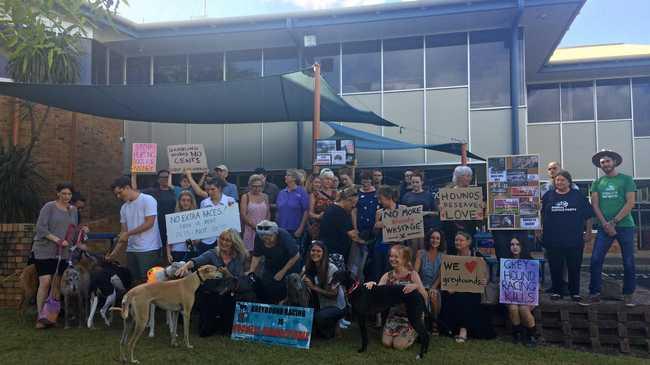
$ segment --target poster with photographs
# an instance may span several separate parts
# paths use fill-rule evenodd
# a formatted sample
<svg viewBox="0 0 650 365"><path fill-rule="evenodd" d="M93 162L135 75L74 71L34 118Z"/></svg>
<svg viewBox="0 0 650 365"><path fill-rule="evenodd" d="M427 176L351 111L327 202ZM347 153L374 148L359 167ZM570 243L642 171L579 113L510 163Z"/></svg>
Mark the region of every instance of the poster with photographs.
<svg viewBox="0 0 650 365"><path fill-rule="evenodd" d="M487 162L488 196L488 225L490 230L518 230L539 229L541 224L540 213L541 204L540 200L539 155L512 155L508 156L501 156L489 157Z"/></svg>
<svg viewBox="0 0 650 365"><path fill-rule="evenodd" d="M331 139L316 140L316 158L314 164L317 165L352 165L355 159L356 148L355 145L355 141L351 139L343 139L341 140ZM329 162L326 160L325 155L329 155Z"/></svg>

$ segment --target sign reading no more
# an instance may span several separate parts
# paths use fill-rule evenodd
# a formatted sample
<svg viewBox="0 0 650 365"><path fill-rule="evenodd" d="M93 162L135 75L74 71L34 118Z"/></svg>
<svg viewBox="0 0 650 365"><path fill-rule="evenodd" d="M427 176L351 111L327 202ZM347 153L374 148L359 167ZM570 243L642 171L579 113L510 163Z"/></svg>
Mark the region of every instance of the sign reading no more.
<svg viewBox="0 0 650 365"><path fill-rule="evenodd" d="M384 209L381 214L383 226L383 242L395 242L424 237L424 231L422 211L422 205L418 206L408 207L398 207L397 209L389 210Z"/></svg>

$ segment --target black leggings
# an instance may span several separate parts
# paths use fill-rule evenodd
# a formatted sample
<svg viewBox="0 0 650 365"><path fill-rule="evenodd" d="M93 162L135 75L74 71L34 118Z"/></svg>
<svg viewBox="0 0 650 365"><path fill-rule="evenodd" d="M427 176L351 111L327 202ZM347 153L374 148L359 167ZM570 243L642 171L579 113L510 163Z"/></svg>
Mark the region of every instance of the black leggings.
<svg viewBox="0 0 650 365"><path fill-rule="evenodd" d="M197 304L199 311L200 318L199 327L199 335L202 337L210 336L219 331L222 334L228 335L231 333L235 307L235 298L229 293L222 295L216 293L204 291L200 291L197 296Z"/></svg>

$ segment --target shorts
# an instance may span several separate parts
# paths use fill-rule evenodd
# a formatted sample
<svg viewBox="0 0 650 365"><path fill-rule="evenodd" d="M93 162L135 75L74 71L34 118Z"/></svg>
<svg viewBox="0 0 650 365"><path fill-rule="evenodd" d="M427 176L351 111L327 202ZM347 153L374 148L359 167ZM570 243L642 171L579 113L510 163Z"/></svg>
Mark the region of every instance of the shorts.
<svg viewBox="0 0 650 365"><path fill-rule="evenodd" d="M159 249L143 252L126 252L127 263L127 267L132 277L135 282L142 282L146 281L147 271L154 266L159 266L161 263L161 250Z"/></svg>
<svg viewBox="0 0 650 365"><path fill-rule="evenodd" d="M40 276L53 275L56 271L58 259L32 259L36 267L37 274L40 278ZM59 265L58 275L62 275L65 270L68 266L68 260L62 259Z"/></svg>

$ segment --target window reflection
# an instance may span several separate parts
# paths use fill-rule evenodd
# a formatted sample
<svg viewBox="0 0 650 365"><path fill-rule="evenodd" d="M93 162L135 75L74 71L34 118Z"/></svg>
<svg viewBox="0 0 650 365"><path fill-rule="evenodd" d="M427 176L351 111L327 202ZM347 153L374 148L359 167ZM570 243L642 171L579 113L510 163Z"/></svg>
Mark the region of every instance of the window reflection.
<svg viewBox="0 0 650 365"><path fill-rule="evenodd" d="M264 74L265 76L281 74L290 72L294 72L298 70L298 63L297 50L294 48L272 48L270 49L264 49Z"/></svg>
<svg viewBox="0 0 650 365"><path fill-rule="evenodd" d="M365 41L363 42L352 42L343 44L343 58L342 65L343 77L342 86L344 94L345 93L376 91L380 90L381 65L380 52L380 41Z"/></svg>
<svg viewBox="0 0 650 365"><path fill-rule="evenodd" d="M109 49L109 84L114 85L122 85L124 82L124 57L115 51Z"/></svg>
<svg viewBox="0 0 650 365"><path fill-rule="evenodd" d="M127 57L126 74L127 84L132 85L145 85L150 83L150 63L151 58L148 56L143 56L139 57Z"/></svg>
<svg viewBox="0 0 650 365"><path fill-rule="evenodd" d="M631 118L631 111L630 90L629 79L625 79L621 80L601 80L597 81L597 101L598 119L600 120L617 119L627 119Z"/></svg>
<svg viewBox="0 0 650 365"><path fill-rule="evenodd" d="M593 91L593 86L592 82L575 82L573 83L563 83L561 91L562 109L562 121L569 121L594 120Z"/></svg>
<svg viewBox="0 0 650 365"><path fill-rule="evenodd" d="M384 73L384 90L393 90L423 88L423 37L414 37L412 38L404 38L384 40L383 48L384 54L383 59L384 65L383 69Z"/></svg>
<svg viewBox="0 0 650 365"><path fill-rule="evenodd" d="M154 84L179 83L186 83L187 79L187 60L185 55L180 55L176 56L162 56L154 57Z"/></svg>
<svg viewBox="0 0 650 365"><path fill-rule="evenodd" d="M226 57L227 66L226 79L229 80L253 79L261 76L262 68L262 55L261 50L246 50L240 51L227 52Z"/></svg>
<svg viewBox="0 0 650 365"><path fill-rule="evenodd" d="M188 70L190 83L211 82L223 81L223 53L209 53L207 54L194 54L189 56L189 68Z"/></svg>
<svg viewBox="0 0 650 365"><path fill-rule="evenodd" d="M543 85L529 85L527 90L528 94L528 123L545 122L556 122L560 121L560 92L558 84L545 84Z"/></svg>
<svg viewBox="0 0 650 365"><path fill-rule="evenodd" d="M102 44L98 42L93 40L91 44L92 49L91 54L91 84L105 85L107 80L107 48ZM4 66L1 71L5 72L4 71Z"/></svg>
<svg viewBox="0 0 650 365"><path fill-rule="evenodd" d="M303 60L304 58L304 67L307 67L317 62L321 65L321 75L334 90L334 91L338 93L340 89L340 44L324 44L316 47L304 49Z"/></svg>
<svg viewBox="0 0 650 365"><path fill-rule="evenodd" d="M431 36L426 37L426 71L427 87L439 87L467 85L467 37L466 33L451 34Z"/></svg>
<svg viewBox="0 0 650 365"><path fill-rule="evenodd" d="M634 130L635 136L650 136L650 78L633 79L634 126Z"/></svg>

